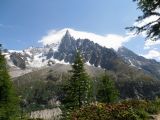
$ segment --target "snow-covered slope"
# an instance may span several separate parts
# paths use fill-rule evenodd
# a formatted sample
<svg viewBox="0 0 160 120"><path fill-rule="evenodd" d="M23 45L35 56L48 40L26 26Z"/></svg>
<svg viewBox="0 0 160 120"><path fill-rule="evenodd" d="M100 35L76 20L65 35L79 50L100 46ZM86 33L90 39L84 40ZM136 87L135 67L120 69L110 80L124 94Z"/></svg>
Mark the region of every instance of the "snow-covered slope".
<svg viewBox="0 0 160 120"><path fill-rule="evenodd" d="M80 31L77 31L73 29L68 28L64 28L64 29L57 31L52 31L48 33L49 34L45 36L38 42L40 42L44 45L41 47L31 47L27 49L20 51L14 50L10 50L9 49L8 54L6 57L8 61L9 66L19 67L23 69L26 68L39 68L56 63L69 64L65 62L67 61L56 59L53 57L55 52L57 52L60 44L64 36L68 36L67 37L66 39L70 39L79 40L79 39L83 40L87 39L92 42L97 44L103 47L109 48L113 48L115 50L119 50L117 49L123 45L121 44L129 39L129 36L122 36L110 34L102 36L103 35L98 35L93 33ZM89 64L91 63L87 62L88 65L91 65ZM18 62L21 61L21 64ZM21 65L24 64L25 62L25 65Z"/></svg>
<svg viewBox="0 0 160 120"><path fill-rule="evenodd" d="M117 54L128 64L133 67L138 68L136 69L141 69L148 73L149 74L151 74L157 77L158 78L160 78L160 63L153 59L147 59L142 56L140 56L136 54L130 50L124 47L122 47L118 49Z"/></svg>
<svg viewBox="0 0 160 120"><path fill-rule="evenodd" d="M39 68L54 64L55 63L57 63L68 64L66 63L62 60L62 61L57 60L52 57L50 59L46 58L48 57L50 53L51 54L57 51L57 48L55 48L59 45L56 46L52 44L53 45L48 45L43 47L39 47L35 48L31 47L22 51L12 51L14 50L7 52L9 53L5 53L6 55L7 62L10 67L12 66L13 67L17 67L17 66L23 69L30 68ZM18 64L20 60L24 61L25 65L24 64L24 68L23 68L19 65Z"/></svg>
<svg viewBox="0 0 160 120"><path fill-rule="evenodd" d="M79 49L83 55L85 61L87 65L91 65L96 67L100 67L106 69L112 70L119 69L118 66L122 68L121 69L125 67L130 69L131 68L137 70L145 71L146 72L150 74L154 74L157 78L160 78L160 73L159 66L160 68L160 63L157 62L153 60L149 60L137 55L131 51L121 46L121 44L117 44L117 46L107 43L108 42L108 37L101 36L91 33L82 32L73 30L74 29L62 29L64 30L57 31L43 38L41 42L45 45L41 47L31 47L27 49L20 51L10 50L7 52L5 52L8 64L15 71L19 71L19 69L24 71L27 70L27 72L31 70L44 68L45 67L51 66L57 63L65 64L69 64L73 63L76 49ZM114 39L110 39L110 40L112 44L112 40Z"/></svg>

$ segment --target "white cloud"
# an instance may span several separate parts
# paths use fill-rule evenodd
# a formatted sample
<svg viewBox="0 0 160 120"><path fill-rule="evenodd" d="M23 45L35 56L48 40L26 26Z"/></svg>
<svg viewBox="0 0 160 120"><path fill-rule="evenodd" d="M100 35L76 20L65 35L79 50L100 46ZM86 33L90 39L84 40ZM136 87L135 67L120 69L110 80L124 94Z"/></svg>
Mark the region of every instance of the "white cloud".
<svg viewBox="0 0 160 120"><path fill-rule="evenodd" d="M140 21L134 23L133 26L140 27L141 27L151 22L153 22L151 25L149 26L151 26L157 23L158 22L154 22L154 21L157 21L160 17L156 15L151 15L153 16L150 16ZM144 31L140 33L140 36L145 37L147 36L146 33L148 31ZM160 12L159 8L158 10L157 8L156 12ZM133 33L136 33L134 30Z"/></svg>
<svg viewBox="0 0 160 120"><path fill-rule="evenodd" d="M141 21L137 22L136 22L132 25L139 27L141 27L151 22L158 20L160 17L155 15L151 15L153 16L148 17L145 19ZM160 40L154 41L150 39L147 39L144 44L144 49L147 50L145 49L150 49L157 45L160 45ZM145 38L146 38L147 34L145 33L148 31L144 31L140 33L141 34L134 36L137 37L135 36L139 37L138 36ZM155 11L160 13L160 9L158 9ZM132 34L135 34L135 31L133 31ZM157 23L155 23L150 24L153 25Z"/></svg>
<svg viewBox="0 0 160 120"><path fill-rule="evenodd" d="M151 22L155 21L159 19L159 16L154 15L149 17L148 17L145 19L141 21L137 22L134 23L134 26L141 27ZM153 24L155 24L154 22Z"/></svg>
<svg viewBox="0 0 160 120"><path fill-rule="evenodd" d="M149 59L155 59L159 61L160 59L160 52L156 50L150 50L147 54L143 55L141 55Z"/></svg>
<svg viewBox="0 0 160 120"><path fill-rule="evenodd" d="M158 8L154 11L157 12L159 12L160 14L160 8Z"/></svg>
<svg viewBox="0 0 160 120"><path fill-rule="evenodd" d="M42 38L39 42L40 42L44 45L55 43L61 42L60 41L65 34L68 29L71 35L72 36L76 39L80 39L78 38L84 39L88 39L94 42L94 43L98 43L99 45L104 46L108 48L112 48L116 50L120 47L121 47L123 43L127 42L133 37L135 36L129 34L124 36L115 34L99 35L98 35L94 33L87 32L81 31L77 31L73 29L67 28L63 29L58 31L54 30L49 31L47 35L43 37Z"/></svg>
<svg viewBox="0 0 160 120"><path fill-rule="evenodd" d="M146 40L145 42L144 49L149 49L153 46L158 45L160 45L160 40L155 41L151 40Z"/></svg>

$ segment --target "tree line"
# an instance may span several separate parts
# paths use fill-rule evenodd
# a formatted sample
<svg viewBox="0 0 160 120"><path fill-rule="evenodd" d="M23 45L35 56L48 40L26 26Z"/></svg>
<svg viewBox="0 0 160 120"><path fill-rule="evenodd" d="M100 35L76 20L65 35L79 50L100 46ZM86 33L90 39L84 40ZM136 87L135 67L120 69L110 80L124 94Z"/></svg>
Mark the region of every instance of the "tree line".
<svg viewBox="0 0 160 120"><path fill-rule="evenodd" d="M79 109L83 106L91 104L98 101L99 102L108 103L112 103L118 100L119 93L115 86L115 82L109 78L109 77L105 71L105 73L98 82L96 94L96 101L94 100L93 81L86 72L85 69L84 65L83 58L79 51L77 51L75 59L73 64L72 65L71 76L70 78L64 87L64 99L62 100L62 104L64 107L64 116L66 120L67 114L65 113L68 113L72 111L72 110Z"/></svg>
<svg viewBox="0 0 160 120"><path fill-rule="evenodd" d="M80 52L78 50L73 64L72 65L72 70L68 72L72 73L71 74L71 77L67 81L63 89L64 89L64 98L62 101L62 105L64 109L64 114L66 115L65 113L73 110L81 108L81 107L89 104L95 102L94 98L93 97L93 82L87 73L86 73L84 65L83 58ZM0 57L0 120L15 120L24 119L21 112L20 107L20 98L16 93L14 87L14 86L8 73L7 65L4 54L3 56L2 53L2 48L1 46ZM115 87L114 81L110 79L108 75L105 73L102 77L101 81L99 81L98 90L96 94L97 99L96 100L101 102L110 103L115 101L118 97L118 92Z"/></svg>

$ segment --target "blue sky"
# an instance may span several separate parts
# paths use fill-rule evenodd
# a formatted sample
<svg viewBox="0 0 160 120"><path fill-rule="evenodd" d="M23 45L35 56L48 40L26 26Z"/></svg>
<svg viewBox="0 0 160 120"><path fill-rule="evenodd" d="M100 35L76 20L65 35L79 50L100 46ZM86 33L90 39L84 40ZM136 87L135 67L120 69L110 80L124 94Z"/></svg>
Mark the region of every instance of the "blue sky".
<svg viewBox="0 0 160 120"><path fill-rule="evenodd" d="M82 31L86 31L91 32L102 35L108 34L112 34L125 35L126 33L125 27L133 25L134 21L140 13L137 9L137 5L131 1L133 0L122 0L124 1L116 0L0 0L0 43L2 43L5 48L12 49L22 49L26 48L30 46L38 46L41 44L37 42L42 39L43 36L47 34L49 30L61 29L66 28L71 28ZM142 50L144 46L144 38L140 37L137 37L124 44L125 46L139 54L147 54L150 49ZM159 48L156 46L157 50Z"/></svg>

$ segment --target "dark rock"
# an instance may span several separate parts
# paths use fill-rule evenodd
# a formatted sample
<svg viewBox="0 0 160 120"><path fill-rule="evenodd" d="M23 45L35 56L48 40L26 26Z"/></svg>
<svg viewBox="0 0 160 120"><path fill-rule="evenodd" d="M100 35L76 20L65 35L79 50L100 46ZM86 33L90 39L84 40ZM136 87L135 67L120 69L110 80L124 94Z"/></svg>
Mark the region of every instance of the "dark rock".
<svg viewBox="0 0 160 120"><path fill-rule="evenodd" d="M18 68L25 69L26 67L25 60L23 56L19 53L12 53L10 56L10 58L15 66L20 67Z"/></svg>

